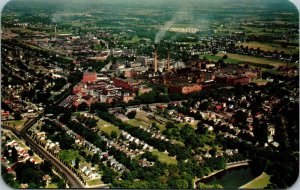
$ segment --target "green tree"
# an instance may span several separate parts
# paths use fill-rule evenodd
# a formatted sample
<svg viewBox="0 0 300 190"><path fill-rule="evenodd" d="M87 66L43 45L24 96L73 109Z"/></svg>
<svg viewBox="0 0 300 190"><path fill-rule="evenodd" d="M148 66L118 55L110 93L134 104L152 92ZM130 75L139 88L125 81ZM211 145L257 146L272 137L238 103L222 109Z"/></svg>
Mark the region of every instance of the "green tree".
<svg viewBox="0 0 300 190"><path fill-rule="evenodd" d="M100 161L99 155L97 154L93 154L92 159L91 158L92 163L98 164Z"/></svg>
<svg viewBox="0 0 300 190"><path fill-rule="evenodd" d="M21 114L21 112L20 111L16 111L15 113L14 111L14 116L15 120L21 120L22 119Z"/></svg>
<svg viewBox="0 0 300 190"><path fill-rule="evenodd" d="M153 126L151 127L157 130L159 130L159 128L156 123L157 122L153 122L151 126Z"/></svg>
<svg viewBox="0 0 300 190"><path fill-rule="evenodd" d="M91 103L90 111L91 113L95 113L97 111L102 111L107 112L108 110L109 105L106 103L97 102L92 104Z"/></svg>
<svg viewBox="0 0 300 190"><path fill-rule="evenodd" d="M108 184L108 183L112 183L115 179L117 177L117 173L113 170L109 168L106 168L104 171L104 173L101 180L105 183Z"/></svg>
<svg viewBox="0 0 300 190"><path fill-rule="evenodd" d="M75 160L75 164L74 168L78 169L79 168L79 164L80 160L77 156Z"/></svg>
<svg viewBox="0 0 300 190"><path fill-rule="evenodd" d="M57 182L57 187L60 189L65 189L66 188L66 184L64 180L63 179L59 179Z"/></svg>
<svg viewBox="0 0 300 190"><path fill-rule="evenodd" d="M118 136L116 131L112 131L110 136L112 136L110 137L114 139L117 138L117 136Z"/></svg>
<svg viewBox="0 0 300 190"><path fill-rule="evenodd" d="M127 116L129 119L134 119L137 113L135 112L137 111L132 111L128 113Z"/></svg>
<svg viewBox="0 0 300 190"><path fill-rule="evenodd" d="M40 169L45 173L50 174L52 171L52 167L51 163L47 160L46 160L40 164Z"/></svg>
<svg viewBox="0 0 300 190"><path fill-rule="evenodd" d="M166 129L170 129L175 128L175 127L174 123L170 122L167 122L166 127Z"/></svg>
<svg viewBox="0 0 300 190"><path fill-rule="evenodd" d="M214 48L212 51L212 54L215 55L218 53L218 50Z"/></svg>
<svg viewBox="0 0 300 190"><path fill-rule="evenodd" d="M207 127L204 126L202 122L198 122L197 126L196 133L203 135L208 133L208 131Z"/></svg>
<svg viewBox="0 0 300 190"><path fill-rule="evenodd" d="M77 110L80 111L85 111L89 108L88 107L87 103L83 102L78 106Z"/></svg>
<svg viewBox="0 0 300 190"><path fill-rule="evenodd" d="M12 161L13 163L18 161L18 153L15 147L13 147L12 150L11 155Z"/></svg>

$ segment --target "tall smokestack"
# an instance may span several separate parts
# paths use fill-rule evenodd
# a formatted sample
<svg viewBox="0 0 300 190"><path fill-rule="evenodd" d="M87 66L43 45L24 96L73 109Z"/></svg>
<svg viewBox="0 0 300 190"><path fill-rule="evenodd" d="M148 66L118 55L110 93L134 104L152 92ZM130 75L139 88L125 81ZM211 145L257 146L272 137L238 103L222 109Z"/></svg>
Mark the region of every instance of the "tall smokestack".
<svg viewBox="0 0 300 190"><path fill-rule="evenodd" d="M55 34L55 39L57 35L57 24L55 24L55 29L54 27L55 32L54 30Z"/></svg>
<svg viewBox="0 0 300 190"><path fill-rule="evenodd" d="M170 71L170 43L168 46L168 50L167 61L167 70Z"/></svg>
<svg viewBox="0 0 300 190"><path fill-rule="evenodd" d="M154 72L156 73L158 70L157 55L157 44L155 44L155 50L154 55L155 53L154 58Z"/></svg>

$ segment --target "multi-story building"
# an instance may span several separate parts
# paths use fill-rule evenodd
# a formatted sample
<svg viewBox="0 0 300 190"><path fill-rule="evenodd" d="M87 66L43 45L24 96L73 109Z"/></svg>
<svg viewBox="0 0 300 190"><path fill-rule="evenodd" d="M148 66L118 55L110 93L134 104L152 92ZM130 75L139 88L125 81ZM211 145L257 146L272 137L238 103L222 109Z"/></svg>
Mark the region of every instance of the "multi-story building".
<svg viewBox="0 0 300 190"><path fill-rule="evenodd" d="M137 92L139 88L140 81L128 78L129 79L114 78L113 80L113 84L117 87L121 87L126 90L132 91L133 92Z"/></svg>
<svg viewBox="0 0 300 190"><path fill-rule="evenodd" d="M84 73L83 76L83 83L92 83L97 81L97 73L95 72L88 72L88 71Z"/></svg>
<svg viewBox="0 0 300 190"><path fill-rule="evenodd" d="M197 92L201 90L202 90L202 86L203 85L194 83L192 84L177 84L179 85L173 84L169 85L168 88L169 93L177 93L188 94L193 92Z"/></svg>

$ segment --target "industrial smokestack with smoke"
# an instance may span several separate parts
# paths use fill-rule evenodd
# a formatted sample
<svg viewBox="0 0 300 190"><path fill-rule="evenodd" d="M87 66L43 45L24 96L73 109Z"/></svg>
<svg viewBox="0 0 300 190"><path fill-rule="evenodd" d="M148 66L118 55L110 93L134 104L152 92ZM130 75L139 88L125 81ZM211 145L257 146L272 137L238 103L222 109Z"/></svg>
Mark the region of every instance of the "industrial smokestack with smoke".
<svg viewBox="0 0 300 190"><path fill-rule="evenodd" d="M166 23L160 30L156 35L155 38L155 42L156 44L160 42L163 37L164 37L166 33L174 24L176 20L176 17L175 17L170 21L166 22Z"/></svg>
<svg viewBox="0 0 300 190"><path fill-rule="evenodd" d="M155 44L154 57L154 72L157 73L158 69L157 55L157 44Z"/></svg>
<svg viewBox="0 0 300 190"><path fill-rule="evenodd" d="M174 14L173 18L165 23L163 27L161 27L159 31L157 33L155 37L155 43L158 44L165 36L167 31L176 24L176 22L184 20L184 21L188 21L190 22L194 19L193 16L192 11L193 13L193 7L191 7L191 5L182 4L181 9ZM179 35L176 34L174 38L175 38ZM176 39L171 39L174 40Z"/></svg>
<svg viewBox="0 0 300 190"><path fill-rule="evenodd" d="M168 51L167 58L167 70L170 71L170 44L168 44L168 49L167 53Z"/></svg>

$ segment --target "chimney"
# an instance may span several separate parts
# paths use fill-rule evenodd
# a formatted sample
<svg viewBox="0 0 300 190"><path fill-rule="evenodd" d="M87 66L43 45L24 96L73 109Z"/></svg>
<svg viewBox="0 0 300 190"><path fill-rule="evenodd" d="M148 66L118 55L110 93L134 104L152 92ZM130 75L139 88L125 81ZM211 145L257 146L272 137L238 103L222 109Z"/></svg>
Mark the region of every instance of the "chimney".
<svg viewBox="0 0 300 190"><path fill-rule="evenodd" d="M158 70L157 55L157 44L155 44L155 50L154 55L155 53L154 58L154 72L156 73Z"/></svg>
<svg viewBox="0 0 300 190"><path fill-rule="evenodd" d="M55 34L55 39L57 35L57 24L55 24L55 29L54 27L55 32L54 30Z"/></svg>
<svg viewBox="0 0 300 190"><path fill-rule="evenodd" d="M168 49L167 62L167 70L170 71L170 45L168 45Z"/></svg>

